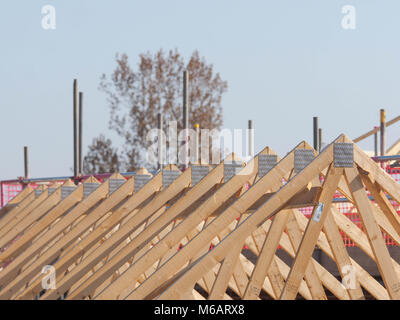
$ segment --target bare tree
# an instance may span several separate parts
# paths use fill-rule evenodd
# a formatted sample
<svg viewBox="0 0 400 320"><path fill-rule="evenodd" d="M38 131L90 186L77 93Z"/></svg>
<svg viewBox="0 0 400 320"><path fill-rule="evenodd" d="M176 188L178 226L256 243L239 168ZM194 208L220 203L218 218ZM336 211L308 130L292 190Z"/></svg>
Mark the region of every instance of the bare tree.
<svg viewBox="0 0 400 320"><path fill-rule="evenodd" d="M149 52L139 55L139 60L136 70L130 67L127 54L116 55L117 68L110 76L102 75L99 89L106 94L110 107L110 113L109 128L115 131L123 140L122 152L117 156L125 171L134 171L144 163L144 152L151 142L146 141L146 136L150 129L157 128L157 113L163 114L164 129L169 121L178 121L178 130L182 129L182 83L183 71L187 69L189 76L189 87L190 125L193 129L194 124L198 123L201 128L218 129L222 127L222 111L221 100L222 96L227 90L227 82L222 80L219 74L214 72L213 65L207 63L204 57L200 57L198 51L194 51L186 65L183 58L176 49L166 53L161 49L153 55ZM96 145L91 145L92 156L96 153Z"/></svg>
<svg viewBox="0 0 400 320"><path fill-rule="evenodd" d="M118 155L117 149L112 147L112 143L110 139L106 139L102 133L100 136L93 139L92 145L90 145L88 153L84 158L83 169L85 173L106 173L119 172L121 167Z"/></svg>

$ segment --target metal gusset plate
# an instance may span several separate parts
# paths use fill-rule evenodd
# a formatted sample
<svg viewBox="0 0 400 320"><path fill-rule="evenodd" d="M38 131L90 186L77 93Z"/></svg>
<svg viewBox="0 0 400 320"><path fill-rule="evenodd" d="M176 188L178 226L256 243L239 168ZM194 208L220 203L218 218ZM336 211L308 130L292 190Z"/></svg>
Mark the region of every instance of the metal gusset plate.
<svg viewBox="0 0 400 320"><path fill-rule="evenodd" d="M135 192L139 191L149 180L150 182L151 176L152 175L137 174L134 177L134 186Z"/></svg>
<svg viewBox="0 0 400 320"><path fill-rule="evenodd" d="M166 170L162 172L163 188L165 188L169 186L178 176L179 178L180 172L181 171L175 170Z"/></svg>
<svg viewBox="0 0 400 320"><path fill-rule="evenodd" d="M242 167L242 162L240 161L231 161L233 162L225 163L224 161L224 181L226 182L230 180L230 179L241 171Z"/></svg>
<svg viewBox="0 0 400 320"><path fill-rule="evenodd" d="M258 175L260 178L264 176L266 174L276 165L278 157L276 156L278 155L268 155L260 154L258 157Z"/></svg>
<svg viewBox="0 0 400 320"><path fill-rule="evenodd" d="M347 167L353 167L354 165L354 148L353 143L334 143L334 167L346 168Z"/></svg>
<svg viewBox="0 0 400 320"><path fill-rule="evenodd" d="M299 173L301 171L314 160L314 151L309 149L297 149L299 150L295 150L294 157L294 171L295 173Z"/></svg>
<svg viewBox="0 0 400 320"><path fill-rule="evenodd" d="M76 188L76 186L62 186L61 189L61 199L63 200L69 196Z"/></svg>
<svg viewBox="0 0 400 320"><path fill-rule="evenodd" d="M123 184L127 181L124 179L110 179L109 182L109 194L111 194L116 190Z"/></svg>
<svg viewBox="0 0 400 320"><path fill-rule="evenodd" d="M54 193L57 188L48 188L48 196L49 196L53 193Z"/></svg>
<svg viewBox="0 0 400 320"><path fill-rule="evenodd" d="M192 166L192 186L196 185L199 181L205 177L209 172L209 166L193 165Z"/></svg>
<svg viewBox="0 0 400 320"><path fill-rule="evenodd" d="M84 198L85 198L91 194L100 184L96 183L84 183Z"/></svg>

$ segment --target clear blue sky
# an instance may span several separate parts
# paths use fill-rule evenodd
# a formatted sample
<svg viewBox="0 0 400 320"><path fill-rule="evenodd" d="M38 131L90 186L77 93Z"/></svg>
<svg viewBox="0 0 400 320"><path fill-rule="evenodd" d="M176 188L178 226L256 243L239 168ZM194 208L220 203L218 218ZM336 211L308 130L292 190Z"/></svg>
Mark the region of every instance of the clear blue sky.
<svg viewBox="0 0 400 320"><path fill-rule="evenodd" d="M118 139L108 129L109 112L105 96L98 89L100 74L112 72L115 66L114 56L118 51L127 53L132 63L136 63L138 54L148 50L176 48L187 57L197 48L229 84L229 92L223 97L224 128L246 128L248 119L254 120L256 151L267 145L283 155L303 138L312 144L312 116L319 116L325 142L329 142L343 132L353 139L378 124L380 107L386 108L388 120L400 114L400 1L349 0L345 1L295 0L288 1L182 0L134 1L62 0L2 0L0 4L0 142L1 146L0 179L10 179L23 175L23 145L29 145L31 177L70 175L72 164L72 79L78 78L80 90L85 93L84 126L84 154L92 138L103 132L118 143ZM56 30L44 30L41 26L41 8L48 3L56 8ZM356 30L344 30L341 26L342 15L341 10L344 5L353 5L356 9ZM388 145L400 137L400 125L388 129ZM366 149L373 149L371 138L360 146Z"/></svg>

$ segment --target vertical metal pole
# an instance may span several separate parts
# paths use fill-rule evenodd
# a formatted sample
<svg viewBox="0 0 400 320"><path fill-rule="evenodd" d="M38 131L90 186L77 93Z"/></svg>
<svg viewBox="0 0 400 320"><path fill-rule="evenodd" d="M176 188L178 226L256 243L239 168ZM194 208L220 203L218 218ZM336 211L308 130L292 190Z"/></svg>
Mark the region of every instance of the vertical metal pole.
<svg viewBox="0 0 400 320"><path fill-rule="evenodd" d="M162 135L163 127L163 118L161 113L160 112L157 116L157 126L159 131L158 134L158 169L160 170L162 169L163 161L163 143L162 139L163 139Z"/></svg>
<svg viewBox="0 0 400 320"><path fill-rule="evenodd" d="M318 152L320 152L322 147L322 130L320 127L318 130Z"/></svg>
<svg viewBox="0 0 400 320"><path fill-rule="evenodd" d="M378 155L378 134L376 131L374 134L374 156L377 157ZM376 129L379 127L375 126L374 129Z"/></svg>
<svg viewBox="0 0 400 320"><path fill-rule="evenodd" d="M83 171L82 168L83 163L82 162L82 125L83 115L82 117L83 109L83 93L81 92L79 92L79 135L79 154L78 161L79 159L78 174L81 175L82 175Z"/></svg>
<svg viewBox="0 0 400 320"><path fill-rule="evenodd" d="M178 159L178 146L177 141L178 143L177 126L177 122L175 121L168 121L168 147L169 145L168 154L168 163L171 164L175 164L179 162Z"/></svg>
<svg viewBox="0 0 400 320"><path fill-rule="evenodd" d="M78 80L74 79L73 86L73 152L74 162L74 176L75 178L78 174L78 143L77 139L78 135L78 88L77 81Z"/></svg>
<svg viewBox="0 0 400 320"><path fill-rule="evenodd" d="M24 146L24 178L27 179L29 178L29 170L28 153L28 147L26 146Z"/></svg>
<svg viewBox="0 0 400 320"><path fill-rule="evenodd" d="M1 209L4 205L3 188L3 182L1 182L0 185L0 207Z"/></svg>
<svg viewBox="0 0 400 320"><path fill-rule="evenodd" d="M200 153L200 126L197 122L194 126L195 127L196 135L195 148L195 152L194 159L193 159L195 163L201 164Z"/></svg>
<svg viewBox="0 0 400 320"><path fill-rule="evenodd" d="M313 117L313 148L316 150L318 150L318 117Z"/></svg>
<svg viewBox="0 0 400 320"><path fill-rule="evenodd" d="M189 78L187 70L186 69L183 73L183 127L185 134L185 139L184 144L185 142L184 161L184 166L185 168L188 163L189 155L188 135L189 123L189 113L188 96Z"/></svg>
<svg viewBox="0 0 400 320"><path fill-rule="evenodd" d="M253 124L252 120L248 120L248 145L249 143L248 152L250 157L253 157L254 155L254 135Z"/></svg>
<svg viewBox="0 0 400 320"><path fill-rule="evenodd" d="M385 138L386 120L386 116L385 109L381 109L380 112L380 135L381 133L380 140L380 152L381 156L384 156L386 151L385 146Z"/></svg>

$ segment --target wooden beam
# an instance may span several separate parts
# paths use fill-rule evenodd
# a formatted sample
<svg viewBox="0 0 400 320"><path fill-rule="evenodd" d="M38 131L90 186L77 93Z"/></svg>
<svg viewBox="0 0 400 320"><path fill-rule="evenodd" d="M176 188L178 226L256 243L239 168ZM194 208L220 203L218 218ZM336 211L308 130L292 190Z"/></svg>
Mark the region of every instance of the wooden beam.
<svg viewBox="0 0 400 320"><path fill-rule="evenodd" d="M3 210L3 216L0 217L0 230L2 229L5 224L21 211L27 206L34 201L36 197L35 192L33 190L18 202L14 204L8 204L2 208Z"/></svg>
<svg viewBox="0 0 400 320"><path fill-rule="evenodd" d="M127 270L123 276L108 287L98 298L101 299L109 299L110 295L114 299L120 296L121 292L128 286L124 278L137 279L141 273L149 268L153 263L161 258L168 250L181 241L189 231L194 229L200 223L210 215L242 188L246 181L251 180L257 173L257 167L252 159L248 165L252 170L244 168L241 173L234 176L222 186L196 210L179 224L174 230L152 248L146 256L146 260L140 259L137 261ZM223 170L224 163L221 163L221 170ZM236 219L240 214L235 214Z"/></svg>
<svg viewBox="0 0 400 320"><path fill-rule="evenodd" d="M263 289L274 299L278 298L283 287L284 281L281 270L278 266L274 256L274 258L270 267L267 272L267 276L263 283ZM259 256L264 244L267 234L264 228L260 227L253 232L250 237L247 237L246 244L255 255ZM271 292L265 289L266 282L271 286ZM249 275L250 278L254 270L254 266L253 266ZM247 280L245 289L247 288L248 282ZM267 222L271 222L269 219Z"/></svg>
<svg viewBox="0 0 400 320"><path fill-rule="evenodd" d="M400 203L400 191L399 184L389 175L376 163L369 157L354 143L354 161L358 167L369 174L370 179L379 184L383 190L389 194L396 202ZM352 142L347 138L346 142Z"/></svg>
<svg viewBox="0 0 400 320"><path fill-rule="evenodd" d="M259 296L261 289L263 283L272 262L282 234L285 228L290 211L284 210L277 213L273 219L271 227L266 237L262 248L256 264L248 284L243 299L250 299L254 300Z"/></svg>
<svg viewBox="0 0 400 320"><path fill-rule="evenodd" d="M400 152L400 137L393 145L386 150L386 155L398 155Z"/></svg>
<svg viewBox="0 0 400 320"><path fill-rule="evenodd" d="M375 128L360 136L354 139L354 143L357 143L374 134L380 131L380 127L375 127ZM394 118L387 122L386 123L386 127L388 127L399 121L400 121L400 116L398 116Z"/></svg>
<svg viewBox="0 0 400 320"><path fill-rule="evenodd" d="M238 242L236 245L224 260L221 264L219 271L217 275L213 286L209 295L208 300L219 300L223 299L224 295L230 279L233 273L234 268L237 263L243 247L243 242Z"/></svg>
<svg viewBox="0 0 400 320"><path fill-rule="evenodd" d="M76 241L92 225L104 217L108 212L112 211L112 214L107 217L94 231L89 234L75 246L72 247L54 265L58 275L60 275L75 261L97 243L118 225L121 220L132 213L136 213L137 208L143 203L152 198L155 193L162 187L162 176L160 172L154 177L142 188L136 193L132 195L134 188L134 177L130 178L120 188L93 210L75 227L69 232L53 250L54 254L64 247L69 246ZM41 291L41 275L40 278L27 290L21 296L22 299L30 298ZM132 196L122 203L130 194Z"/></svg>
<svg viewBox="0 0 400 320"><path fill-rule="evenodd" d="M383 191L379 185L379 184L372 182L368 174L366 175L361 172L360 176L363 182L386 217L390 224L396 231L398 236L400 236L400 219L399 215L392 205Z"/></svg>
<svg viewBox="0 0 400 320"><path fill-rule="evenodd" d="M90 289L99 285L107 275L108 275L116 268L127 260L130 256L136 256L141 249L149 243L149 241L162 232L163 228L171 224L181 213L191 206L192 202L193 202L200 198L223 179L223 165L219 165L185 194L162 215L158 216L147 228L136 237L123 249L116 255L95 275L85 284L84 292L75 292L71 297L71 298L75 296L75 294L84 295ZM187 177L190 178L190 170L192 169L187 169ZM120 281L118 277L114 282ZM192 183L189 179L188 184ZM142 269L143 273L146 271Z"/></svg>
<svg viewBox="0 0 400 320"><path fill-rule="evenodd" d="M344 288L341 283L313 258L312 257L310 261L314 264L316 269L318 278L320 278L324 286L329 290L339 299L348 300L349 296ZM296 251L294 251L293 246L288 235L284 232L280 241L280 245L284 251L285 251L294 259L296 255ZM299 229L298 230L303 233L308 223L308 219L302 213L297 210L293 210L297 220L301 217L303 224L300 230L300 224L298 225ZM298 291L304 298L309 299L313 299L309 289L306 293L301 291L301 284ZM263 228L267 228L267 223L263 224ZM308 290L308 286L306 283L305 286ZM288 274L290 268L288 267ZM322 232L320 236L321 239ZM329 250L329 246L327 245L327 246ZM300 239L301 242L301 236ZM279 299L279 297L276 298Z"/></svg>
<svg viewBox="0 0 400 320"><path fill-rule="evenodd" d="M170 296L179 297L179 292L189 285L207 270L211 269L218 261L222 260L229 250L229 246L237 241L245 234L250 234L259 226L279 211L285 204L285 199L290 199L308 184L316 176L329 165L333 157L333 145L329 145L318 157L314 159L310 165L305 168L280 189L281 190L277 193L255 212L252 214L229 235L229 239L225 239L220 244L194 264L192 266L188 272L184 274L159 297L166 300ZM130 294L126 299L136 299L148 296L147 290L149 290L151 285L149 280L157 281L159 284L165 276L160 270ZM213 234L219 227L219 222L228 218L221 215L215 219L216 223L210 228L205 230L197 236L195 240L203 241ZM234 216L240 211L237 205L238 201L244 198L252 189L257 187L261 179L225 212ZM178 254L173 257L177 259L170 259L172 264L181 263L180 259L184 259L185 255L190 253L190 244L181 249L182 255ZM271 177L279 163L275 167L263 177ZM165 272L168 272L167 267ZM186 252L183 251L187 248ZM234 207L235 211L232 211Z"/></svg>
<svg viewBox="0 0 400 320"><path fill-rule="evenodd" d="M324 231L331 249L340 274L342 278L345 278L348 272L349 271L353 270L354 266L352 264L346 248L343 241L338 228L333 218L332 214L330 209L327 215L324 225ZM348 293L352 300L365 300L365 298L360 285L359 280L355 276L354 283L354 287L347 287Z"/></svg>
<svg viewBox="0 0 400 320"><path fill-rule="evenodd" d="M79 202L83 197L83 185L80 185L68 196L63 200L54 208L47 213L47 214L28 230L27 230L17 242L7 250L0 255L0 263L6 261L12 257L14 257L19 254L27 248L35 237L52 224L55 220L59 218ZM64 184L64 186L68 186L71 187L72 182L71 180L69 185Z"/></svg>
<svg viewBox="0 0 400 320"><path fill-rule="evenodd" d="M52 194L45 199L42 203L26 216L21 220L14 225L9 231L0 238L0 247L4 247L11 241L15 239L18 235L22 234L22 233L51 209L57 205L61 200L61 186L59 186Z"/></svg>
<svg viewBox="0 0 400 320"><path fill-rule="evenodd" d="M376 258L371 247L367 237L363 231L357 226L348 218L344 215L338 211L336 207L332 206L332 210L336 223L341 230L363 251L374 261L376 262ZM400 266L392 257L391 259L392 263L398 276L400 277Z"/></svg>
<svg viewBox="0 0 400 320"><path fill-rule="evenodd" d="M235 176L226 183L196 211L180 223L175 230L159 243L150 251L145 260L140 259L125 272L126 276L132 279L137 278L137 275L151 263L150 257L150 253L154 253L153 258L161 257L167 249L180 240L187 231L193 229L197 224L208 216L239 190L246 181L253 178L257 172L258 164L250 162L249 165L252 170L247 170L245 174L239 174ZM265 191L265 185L274 184L280 185L282 177L293 165L293 156L294 152L290 152L286 159L282 159L277 165L278 169L270 171L242 196L235 203L237 207L233 209L232 206L219 215L215 220L222 221L228 224L238 217L249 206L258 198L253 196L256 194L262 195ZM215 236L227 226L217 223L217 229L212 229L217 233L202 232L194 239L196 244L194 246L192 241L178 253L188 250L190 252L188 258L190 259L203 247L205 243L209 243ZM153 276L140 286L136 290L140 288L144 285L148 285L154 288L158 287L159 281L157 280L153 282L154 275L161 271L170 274L177 268L176 264L170 262L180 255L176 255L166 263L163 267L155 272ZM114 283L107 290L107 297L104 291L100 298L103 299L114 298L120 296L121 298L125 295L124 288L124 284L121 280L118 284ZM199 236L206 234L206 239L198 240ZM163 275L162 279L168 278L168 276ZM182 260L182 265L186 262Z"/></svg>
<svg viewBox="0 0 400 320"><path fill-rule="evenodd" d="M2 218L7 215L10 211L11 210L16 207L18 203L19 203L23 200L29 195L33 192L33 191L32 187L28 185L26 188L25 188L11 199L11 200L8 201L7 204L0 208L0 223L2 219Z"/></svg>
<svg viewBox="0 0 400 320"><path fill-rule="evenodd" d="M191 181L191 167L184 171L175 181L163 190L150 202L143 208L122 227L117 231L89 256L85 259L75 268L57 283L57 289L46 292L41 298L44 299L55 299L62 295L65 291L69 289L73 283L82 277L103 258L109 254L137 228L141 225L153 214L161 207L190 185ZM71 299L75 298L75 293L71 293L68 298ZM148 185L148 182L139 192ZM107 277L101 280L104 281ZM102 283L101 281L98 285Z"/></svg>
<svg viewBox="0 0 400 320"><path fill-rule="evenodd" d="M105 198L108 193L108 183L103 183L76 206L66 215L52 228L29 247L12 262L0 275L0 285L7 285L0 292L0 296L6 299L11 295L15 293L30 280L39 273L43 266L48 264L58 257L61 252L69 245L73 243L79 235L70 238L69 236L63 237L56 245L51 247L31 264L24 271L18 275L20 268L48 245L53 240L57 237L70 225L100 201ZM78 227L73 229L74 233L78 231L85 232L84 223Z"/></svg>
<svg viewBox="0 0 400 320"><path fill-rule="evenodd" d="M48 198L48 190L46 189L37 197L21 210L14 208L18 210L15 213L11 212L0 220L0 234L4 235L8 233L16 224L24 219L30 212L37 207L44 201Z"/></svg>
<svg viewBox="0 0 400 320"><path fill-rule="evenodd" d="M297 295L299 286L311 257L317 241L330 207L332 200L340 179L343 173L343 169L335 168L332 165L325 179L322 192L320 196L320 201L323 206L322 208L314 208L312 219L310 219L304 234L289 275L281 295L280 299L284 300L295 299Z"/></svg>
<svg viewBox="0 0 400 320"><path fill-rule="evenodd" d="M327 300L326 294L318 275L314 261L314 259L311 259L306 268L304 278L310 290L311 295L314 300ZM286 226L287 233L288 235L294 251L298 252L302 237L302 233L299 227L293 211L291 211Z"/></svg>
<svg viewBox="0 0 400 320"><path fill-rule="evenodd" d="M363 223L367 236L376 259L377 265L389 294L392 299L400 299L400 283L391 262L391 258L387 248L382 237L382 235L374 217L370 202L364 189L364 186L356 168L346 168L345 171L346 180L352 193L352 195Z"/></svg>
<svg viewBox="0 0 400 320"><path fill-rule="evenodd" d="M363 269L357 262L350 258L352 264L356 269L356 273L361 284L368 292L377 299L388 299L389 297L384 287ZM369 249L369 244L363 232L345 216L339 212L332 203L331 211L334 215L335 221L340 229L353 239L357 244L366 245ZM322 232L319 237L318 241L318 245L324 253L326 253L333 260L334 256L327 239L324 233ZM338 297L342 297L342 299L350 299L348 293L342 284L340 282L340 287L336 287L337 291L333 290L330 286L325 283L324 284L327 288ZM305 230L309 220L300 212L295 211L295 215L301 229L301 230ZM341 295L339 290L342 290ZM365 237L365 241L362 239Z"/></svg>
<svg viewBox="0 0 400 320"><path fill-rule="evenodd" d="M334 295L340 299L350 299L342 284L330 273L315 260L311 259L316 269L317 274L316 279L319 277L324 284ZM252 252L258 256L264 242L265 237L271 224L271 220L268 220L249 237L246 240L246 244ZM272 289L272 283L270 283L269 278L275 279L276 273L268 271L268 277L265 279L263 288L272 298L277 299L279 298L281 290L278 289L279 283ZM286 251L291 257L295 258L295 253L287 234L283 233L279 243L282 249ZM299 288L299 292L304 298L309 300L313 298L310 293L309 286L303 281ZM275 257L281 275L286 279L290 269L283 261L280 266L280 258ZM245 262L243 259L247 260L241 254L240 261L247 265L246 272L248 276L250 276L254 267L251 262ZM292 211L300 215L303 219L307 220L304 215L296 210ZM278 298L274 293L279 291ZM296 224L296 227L298 231L302 232ZM299 244L301 239L301 233L300 237ZM303 231L306 225L305 223Z"/></svg>

